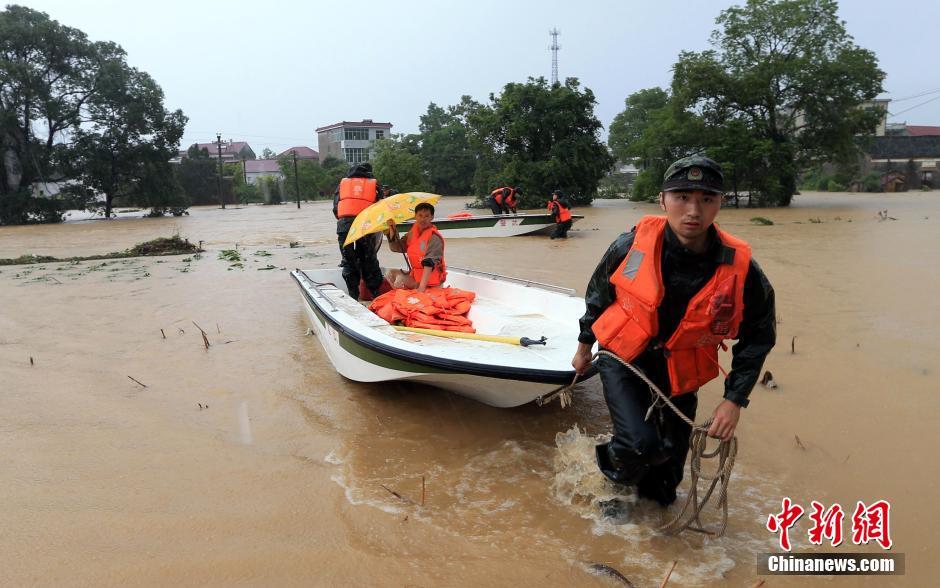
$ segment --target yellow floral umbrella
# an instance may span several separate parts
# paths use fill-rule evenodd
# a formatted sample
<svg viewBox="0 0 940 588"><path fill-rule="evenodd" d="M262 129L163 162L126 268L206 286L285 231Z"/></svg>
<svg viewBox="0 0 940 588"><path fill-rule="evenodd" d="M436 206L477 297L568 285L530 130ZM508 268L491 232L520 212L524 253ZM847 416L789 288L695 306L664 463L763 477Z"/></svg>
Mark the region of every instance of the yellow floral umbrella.
<svg viewBox="0 0 940 588"><path fill-rule="evenodd" d="M411 219L415 217L415 207L421 203L437 204L441 196L435 194L420 192L408 192L394 195L380 200L366 208L355 217L343 246L354 242L363 236L384 230L387 226L387 221L392 218L397 224Z"/></svg>

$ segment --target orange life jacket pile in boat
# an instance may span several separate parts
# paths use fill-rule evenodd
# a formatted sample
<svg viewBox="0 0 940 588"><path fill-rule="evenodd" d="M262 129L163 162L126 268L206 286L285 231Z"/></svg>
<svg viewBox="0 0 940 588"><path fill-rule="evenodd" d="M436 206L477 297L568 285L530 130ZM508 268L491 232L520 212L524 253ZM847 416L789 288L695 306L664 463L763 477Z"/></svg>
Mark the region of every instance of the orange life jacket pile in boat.
<svg viewBox="0 0 940 588"><path fill-rule="evenodd" d="M393 290L377 297L370 304L369 309L391 324L402 324L408 327L475 333L472 323L466 316L475 297L475 292L448 287L446 288L429 288L423 293L416 290L402 289Z"/></svg>

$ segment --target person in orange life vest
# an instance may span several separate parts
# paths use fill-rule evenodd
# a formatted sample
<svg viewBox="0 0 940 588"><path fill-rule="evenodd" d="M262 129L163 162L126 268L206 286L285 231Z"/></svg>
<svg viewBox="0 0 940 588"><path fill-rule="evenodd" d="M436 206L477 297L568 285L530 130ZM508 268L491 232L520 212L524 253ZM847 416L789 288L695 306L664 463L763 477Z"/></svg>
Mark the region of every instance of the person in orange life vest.
<svg viewBox="0 0 940 588"><path fill-rule="evenodd" d="M561 190L555 190L552 195L552 200L548 202L548 209L554 220L557 224L553 232L550 236L550 239L563 238L567 238L567 232L572 227L571 205L567 198L565 198Z"/></svg>
<svg viewBox="0 0 940 588"><path fill-rule="evenodd" d="M434 207L428 203L420 203L415 208L415 222L407 235L400 238L393 219L388 219L388 239L390 251L405 252L412 268L410 273L393 269L385 277L394 288L413 289L423 292L428 288L442 285L446 278L446 265L444 259L444 239L433 224Z"/></svg>
<svg viewBox="0 0 940 588"><path fill-rule="evenodd" d="M736 339L730 371L724 381L724 398L713 412L709 436L730 440L765 359L776 341L774 290L753 257L748 244L713 225L721 204L723 177L720 165L703 156L692 156L673 163L666 172L658 201L666 217L646 216L630 231L623 234L610 246L592 276L585 294L586 312L580 320L579 344L571 365L583 374L591 361L593 342L643 371L688 418L695 420L698 388L719 374L717 348L722 339ZM689 446L690 428L667 407L650 408L652 401L650 387L618 362L603 355L596 361L613 425L612 441L596 446L597 464L604 475L617 483L636 484L638 495L668 505L675 500Z"/></svg>
<svg viewBox="0 0 940 588"><path fill-rule="evenodd" d="M366 288L376 297L380 292L383 278L377 255L377 249L380 243L378 234L366 236L344 247L343 243L357 214L382 197L377 188L377 182L373 175L371 163L365 162L353 166L346 177L342 179L334 194L333 213L337 220L337 235L342 258L341 264L343 278L350 296L358 297L360 278L364 283Z"/></svg>
<svg viewBox="0 0 940 588"><path fill-rule="evenodd" d="M508 213L508 209L505 208L505 203L506 199L512 192L512 188L508 187L501 187L493 190L487 200L489 206L493 215L499 215L505 212Z"/></svg>
<svg viewBox="0 0 940 588"><path fill-rule="evenodd" d="M503 211L506 215L510 213L517 214L516 208L518 203L518 196L522 195L522 188L510 187L510 193L503 198Z"/></svg>

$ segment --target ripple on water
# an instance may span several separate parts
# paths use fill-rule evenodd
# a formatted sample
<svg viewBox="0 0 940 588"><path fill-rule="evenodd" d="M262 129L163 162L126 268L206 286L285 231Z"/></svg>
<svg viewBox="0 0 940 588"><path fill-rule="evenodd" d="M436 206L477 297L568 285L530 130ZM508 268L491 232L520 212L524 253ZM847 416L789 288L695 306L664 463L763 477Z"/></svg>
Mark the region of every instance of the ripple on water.
<svg viewBox="0 0 940 588"><path fill-rule="evenodd" d="M614 561L629 579L643 583L659 581L673 560L681 560L672 576L675 582L694 585L713 582L722 578L740 563L745 566L753 565L758 554L774 550L774 541L760 523L773 510L778 491L774 481L753 476L739 463L734 471L729 492L729 526L725 536L718 538L687 532L677 537L664 535L658 529L676 514L678 506L665 511L652 503L638 498L634 488L612 483L599 472L595 463L595 445L609 441L611 434L587 435L576 426L557 435L552 490L555 500L590 524L591 534L608 547L615 546L613 552L587 542L570 555L573 564L588 561ZM688 470L676 504L681 505L688 496ZM709 512L703 519L707 528L719 520ZM609 507L605 517L605 504L613 500L619 503L615 513ZM623 540L611 544L610 539ZM710 504L707 509L714 512Z"/></svg>

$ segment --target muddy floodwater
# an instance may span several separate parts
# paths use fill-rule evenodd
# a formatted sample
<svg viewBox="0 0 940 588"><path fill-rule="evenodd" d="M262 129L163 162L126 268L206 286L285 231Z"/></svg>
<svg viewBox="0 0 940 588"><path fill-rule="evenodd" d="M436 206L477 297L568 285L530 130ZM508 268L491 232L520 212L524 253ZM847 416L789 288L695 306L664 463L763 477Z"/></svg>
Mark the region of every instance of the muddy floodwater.
<svg viewBox="0 0 940 588"><path fill-rule="evenodd" d="M337 375L308 325L289 269L335 267L339 259L329 202L229 209L193 208L190 217L73 222L57 226L0 227L0 259L32 254L62 257L119 251L146 240L178 233L207 249L199 255L0 267L0 584L14 586L193 585L320 586L620 586L591 564L610 565L639 586L657 586L674 560L669 586L754 585L759 554L780 549L765 524L785 496L808 511L789 534L795 551L883 552L877 544L852 545L852 515L858 502L890 501L891 551L907 558L904 576L764 576L768 586L935 585L938 574L938 420L940 416L940 191L891 195L803 194L787 209L724 209L718 219L723 228L749 241L777 294L778 344L766 363L779 387L755 389L738 429L740 447L729 492L730 520L723 539L692 533L670 538L656 530L673 513L625 494L626 521L601 518L595 503L614 493L593 465L593 443L611 430L598 379L579 385L572 405L495 409L429 387L407 384L359 384ZM624 201L597 201L562 242L541 236L447 241L447 263L574 288L582 296L590 274L611 241L656 207ZM807 537L812 500L846 510L843 545L813 548ZM717 380L702 389L698 422L705 421L722 395ZM461 210L466 199L444 199L438 216ZM219 251L237 247L243 262L220 260ZM397 265L402 257L382 251L382 263ZM760 227L749 220L758 214L774 222Z"/></svg>

